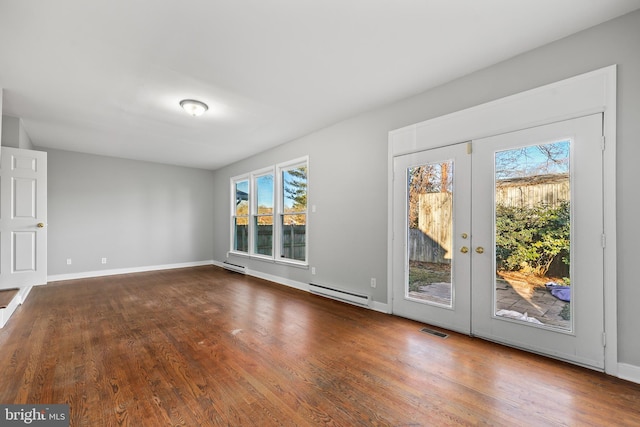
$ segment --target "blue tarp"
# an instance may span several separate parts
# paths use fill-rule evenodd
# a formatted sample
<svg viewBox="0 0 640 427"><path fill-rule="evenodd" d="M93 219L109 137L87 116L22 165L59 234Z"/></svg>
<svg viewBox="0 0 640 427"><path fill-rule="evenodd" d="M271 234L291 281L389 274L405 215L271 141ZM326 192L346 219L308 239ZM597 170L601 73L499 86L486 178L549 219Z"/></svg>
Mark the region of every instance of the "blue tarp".
<svg viewBox="0 0 640 427"><path fill-rule="evenodd" d="M553 282L549 282L545 284L546 288L550 291L553 296L561 300L566 302L570 302L571 298L571 288L568 286L559 285Z"/></svg>

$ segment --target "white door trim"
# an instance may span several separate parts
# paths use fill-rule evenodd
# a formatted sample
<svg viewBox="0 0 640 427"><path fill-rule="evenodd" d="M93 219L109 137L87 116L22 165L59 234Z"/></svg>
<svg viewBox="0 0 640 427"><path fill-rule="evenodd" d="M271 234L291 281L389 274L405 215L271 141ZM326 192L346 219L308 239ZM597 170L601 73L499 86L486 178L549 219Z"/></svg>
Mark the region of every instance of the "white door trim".
<svg viewBox="0 0 640 427"><path fill-rule="evenodd" d="M617 69L616 64L597 70L470 108L394 130L389 133L388 162L389 177L388 182L388 301L392 307L393 269L392 261L393 237L393 157L400 155L528 128L597 113L604 113L604 131L606 146L603 157L604 225L606 244L604 251L604 302L606 345L605 352L605 372L616 377L618 373L617 336L617 313L616 230L616 160L616 105Z"/></svg>

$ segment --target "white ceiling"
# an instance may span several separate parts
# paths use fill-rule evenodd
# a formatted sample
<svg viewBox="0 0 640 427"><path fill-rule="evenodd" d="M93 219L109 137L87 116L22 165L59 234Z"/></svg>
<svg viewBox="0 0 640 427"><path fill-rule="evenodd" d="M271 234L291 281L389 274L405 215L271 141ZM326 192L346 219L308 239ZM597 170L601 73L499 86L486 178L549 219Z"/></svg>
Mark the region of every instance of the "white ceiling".
<svg viewBox="0 0 640 427"><path fill-rule="evenodd" d="M0 5L0 88L4 89L3 114L21 118L31 141L38 146L203 168L215 169L368 110L409 96L639 8L640 0L155 0L1 0ZM207 103L211 109L201 118L189 117L177 104L183 98L195 98Z"/></svg>

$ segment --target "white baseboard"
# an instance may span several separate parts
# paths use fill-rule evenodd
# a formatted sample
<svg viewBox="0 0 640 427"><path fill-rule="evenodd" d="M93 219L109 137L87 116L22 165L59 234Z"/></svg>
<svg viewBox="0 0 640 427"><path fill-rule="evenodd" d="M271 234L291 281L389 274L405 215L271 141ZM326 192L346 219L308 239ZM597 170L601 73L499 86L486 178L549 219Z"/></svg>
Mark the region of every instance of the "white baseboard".
<svg viewBox="0 0 640 427"><path fill-rule="evenodd" d="M147 266L128 268L103 270L83 272L67 274L52 275L47 277L47 282L53 282L58 281L79 279L113 275L135 273L171 269L210 265L214 264L213 260L207 260L205 261L201 261L181 263L161 265Z"/></svg>
<svg viewBox="0 0 640 427"><path fill-rule="evenodd" d="M381 312L387 314L391 314L391 310L389 304L375 301L371 301L371 306L370 308L375 311Z"/></svg>
<svg viewBox="0 0 640 427"><path fill-rule="evenodd" d="M640 366L638 366L622 363L618 363L618 377L622 379L634 382L640 384Z"/></svg>
<svg viewBox="0 0 640 427"><path fill-rule="evenodd" d="M257 271L247 269L247 274L255 277L276 283L280 284L300 290L309 291L309 284L302 282L292 280L269 274L264 273Z"/></svg>
<svg viewBox="0 0 640 427"><path fill-rule="evenodd" d="M247 275L280 284L300 290L307 291L309 290L309 284L289 279L282 278L282 277L269 274L253 270L247 268L246 273ZM224 268L224 264L221 262L213 260L213 265Z"/></svg>
<svg viewBox="0 0 640 427"><path fill-rule="evenodd" d="M22 288L21 289L19 293L18 292L19 304L21 305L25 302L27 297L31 291L33 287L34 286L27 286Z"/></svg>
<svg viewBox="0 0 640 427"><path fill-rule="evenodd" d="M266 280L283 285L308 292L309 292L309 284L265 273L253 270L247 269L246 274L258 278ZM390 313L388 304L372 301L370 306L367 308L384 313ZM218 261L213 261L214 265L224 268L223 263Z"/></svg>

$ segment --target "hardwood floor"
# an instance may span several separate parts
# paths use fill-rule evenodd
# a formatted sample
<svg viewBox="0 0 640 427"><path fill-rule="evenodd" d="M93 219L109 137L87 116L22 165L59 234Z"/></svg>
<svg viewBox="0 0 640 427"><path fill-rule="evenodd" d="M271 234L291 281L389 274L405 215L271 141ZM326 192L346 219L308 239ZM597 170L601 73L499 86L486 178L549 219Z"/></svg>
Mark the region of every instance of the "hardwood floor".
<svg viewBox="0 0 640 427"><path fill-rule="evenodd" d="M272 283L231 273L216 267L199 267L53 283L33 289L25 304L18 309L0 334L0 403L69 403L71 426L217 426L326 425L330 426L555 425L640 425L640 385L567 364L454 333L444 340L421 332L422 324L333 301Z"/></svg>

